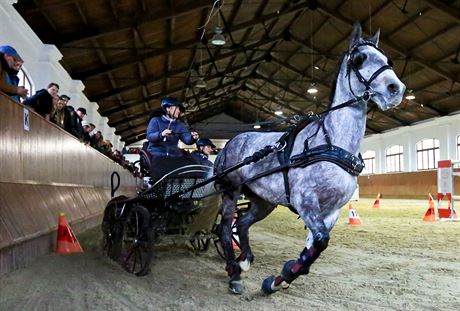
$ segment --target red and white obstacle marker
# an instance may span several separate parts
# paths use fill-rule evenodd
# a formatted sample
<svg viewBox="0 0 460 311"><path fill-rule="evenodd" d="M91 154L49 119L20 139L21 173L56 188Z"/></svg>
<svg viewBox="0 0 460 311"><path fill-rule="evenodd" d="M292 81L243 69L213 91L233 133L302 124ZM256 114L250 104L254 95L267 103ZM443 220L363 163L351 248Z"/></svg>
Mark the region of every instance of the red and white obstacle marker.
<svg viewBox="0 0 460 311"><path fill-rule="evenodd" d="M460 172L454 172L454 166L460 166L460 160L450 161L452 160L443 160L438 162L438 175L437 173L438 181L437 208L437 212L439 219L444 220L459 220L456 212L454 206L454 200L460 200L460 196L453 195L454 189L454 176L460 176ZM448 208L441 208L442 200L445 196L448 201Z"/></svg>

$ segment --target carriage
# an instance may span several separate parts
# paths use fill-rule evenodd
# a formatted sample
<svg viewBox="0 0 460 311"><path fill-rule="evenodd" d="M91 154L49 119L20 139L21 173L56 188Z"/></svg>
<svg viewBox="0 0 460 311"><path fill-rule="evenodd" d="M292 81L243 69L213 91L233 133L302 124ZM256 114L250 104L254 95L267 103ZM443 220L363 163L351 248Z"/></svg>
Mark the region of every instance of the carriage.
<svg viewBox="0 0 460 311"><path fill-rule="evenodd" d="M212 240L220 257L224 258L219 236L219 213L220 197L215 191L212 180L208 178L212 175L212 167L204 166L175 159L177 168L173 169L158 179L153 178L151 156L147 151L141 150L139 159L140 173L144 180L142 186L138 186L136 197L117 196L111 199L106 206L102 224L104 253L111 259L120 263L125 270L138 276L142 276L148 273L153 256L153 247L165 240L177 239L189 242L195 252L207 251ZM243 203L237 214L238 217L247 207L248 203Z"/></svg>
<svg viewBox="0 0 460 311"><path fill-rule="evenodd" d="M333 84L330 104L326 110L301 116L295 126L285 133L267 132L249 132L243 133L230 140L219 154L215 163L215 175L201 182L192 178L193 185L185 189L167 192L172 186L165 185L159 193L155 192L159 184L155 183L148 194L153 196L148 200L141 195L134 199L121 198L112 200L108 207L105 219L120 218L124 221L108 221L105 225L108 255L117 257L124 252L125 265L136 261L134 254L144 253L149 262L152 250L145 246L159 234L151 229L150 222L162 222L162 210L172 210L183 207L185 218L200 212L200 208L193 209L194 203L204 196L194 193L200 188L217 180L216 188L222 195L219 237L225 256L229 290L235 294L243 293L241 273L247 270L254 258L249 241L249 227L266 217L279 205L287 206L301 218L309 230L303 249L298 258L286 261L279 275L267 277L262 283L262 291L267 295L288 287L299 276L308 274L311 266L328 246L331 231L339 216L340 210L352 196L357 184L357 178L365 165L359 153L359 148L365 131L368 103L372 100L380 110L394 109L401 101L406 87L395 74L391 61L378 46L379 32L369 38L363 38L361 26L357 22L350 37L349 47L339 62L338 72ZM234 214L237 207L237 199L242 193L251 200L251 207L236 223L240 244L241 253L237 258L232 247ZM146 273L144 268L130 270L138 274ZM157 202L149 212L146 203ZM170 225L157 227L167 231ZM163 180L168 184L170 175ZM124 209L129 205L129 211Z"/></svg>

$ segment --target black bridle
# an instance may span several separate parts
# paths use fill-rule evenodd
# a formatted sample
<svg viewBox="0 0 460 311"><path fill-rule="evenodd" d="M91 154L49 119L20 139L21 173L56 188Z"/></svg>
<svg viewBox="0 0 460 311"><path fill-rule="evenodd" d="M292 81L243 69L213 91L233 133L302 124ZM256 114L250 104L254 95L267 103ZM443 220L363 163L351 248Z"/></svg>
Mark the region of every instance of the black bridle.
<svg viewBox="0 0 460 311"><path fill-rule="evenodd" d="M376 46L373 42L369 41L365 41L354 44L348 53L347 62L347 72L349 88L355 99L363 100L367 102L376 94L370 84L383 72L387 70L393 70L390 60L386 65L381 66L378 70L374 72L368 80L365 79L360 72L358 67L353 63L353 56L359 51L359 47L364 46L369 46L374 48L385 56L386 56L384 52ZM357 96L354 92L351 85L351 71L354 72L359 82L365 86L366 88L361 96Z"/></svg>

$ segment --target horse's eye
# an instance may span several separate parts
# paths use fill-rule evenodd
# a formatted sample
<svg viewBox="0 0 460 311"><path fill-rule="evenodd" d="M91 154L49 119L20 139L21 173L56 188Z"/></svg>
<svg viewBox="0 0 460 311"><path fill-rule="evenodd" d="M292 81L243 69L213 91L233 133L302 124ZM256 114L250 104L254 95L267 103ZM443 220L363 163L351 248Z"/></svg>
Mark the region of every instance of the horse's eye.
<svg viewBox="0 0 460 311"><path fill-rule="evenodd" d="M393 67L393 61L390 59L388 59L388 62L387 62L390 67Z"/></svg>
<svg viewBox="0 0 460 311"><path fill-rule="evenodd" d="M358 53L353 56L352 62L354 67L356 68L360 68L363 64L367 57L365 54Z"/></svg>

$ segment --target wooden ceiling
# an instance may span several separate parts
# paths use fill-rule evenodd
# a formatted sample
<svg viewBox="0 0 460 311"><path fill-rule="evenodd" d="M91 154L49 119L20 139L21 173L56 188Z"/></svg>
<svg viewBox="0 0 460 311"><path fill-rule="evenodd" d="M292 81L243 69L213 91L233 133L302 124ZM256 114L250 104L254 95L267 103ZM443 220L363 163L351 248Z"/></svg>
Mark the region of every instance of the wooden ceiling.
<svg viewBox="0 0 460 311"><path fill-rule="evenodd" d="M19 0L15 7L44 43L56 45L63 55L62 64L74 79L81 79L86 87L85 92L89 100L99 104L99 111L127 144L144 139L149 114L163 96L177 96L185 102L188 108L186 119L190 126L222 113L248 124L248 131L251 123L277 118L273 111L282 110L285 116L323 110L328 105L330 89L339 58L345 49L354 21L360 21L366 36L381 28L380 46L393 61L397 73L416 96L415 100L405 100L397 108L382 112L371 103L368 114L366 134L379 133L394 128L409 125L419 121L460 111L460 87L459 82L460 64L460 1L396 0L222 0L217 2L210 0ZM223 27L226 44L221 48L211 44L214 28L219 24ZM222 123L222 130L208 135L215 138L230 137L236 134L231 125ZM313 96L305 92L313 81L320 91ZM206 88L196 88L198 78L205 79Z"/></svg>

